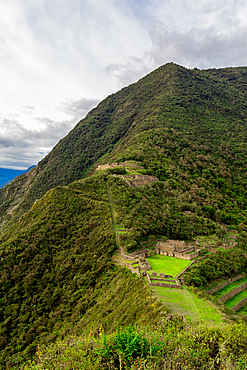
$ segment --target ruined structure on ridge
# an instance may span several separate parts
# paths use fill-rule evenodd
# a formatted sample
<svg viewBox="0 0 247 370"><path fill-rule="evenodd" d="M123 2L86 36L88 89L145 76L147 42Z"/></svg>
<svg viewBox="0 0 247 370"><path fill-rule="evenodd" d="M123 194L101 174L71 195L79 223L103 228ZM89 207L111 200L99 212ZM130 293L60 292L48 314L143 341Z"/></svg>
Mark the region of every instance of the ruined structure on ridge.
<svg viewBox="0 0 247 370"><path fill-rule="evenodd" d="M188 260L191 260L195 258L200 255L200 251L198 248L191 244L192 245L188 245L183 241L171 240L167 240L167 242L159 241L157 243L155 249L156 253L159 254L174 257L180 258Z"/></svg>

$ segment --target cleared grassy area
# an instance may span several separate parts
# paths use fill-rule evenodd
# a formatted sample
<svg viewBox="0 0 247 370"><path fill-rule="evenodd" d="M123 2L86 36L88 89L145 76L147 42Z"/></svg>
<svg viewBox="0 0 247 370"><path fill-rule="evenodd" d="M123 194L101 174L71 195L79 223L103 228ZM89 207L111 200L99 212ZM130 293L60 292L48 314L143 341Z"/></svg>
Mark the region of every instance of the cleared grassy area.
<svg viewBox="0 0 247 370"><path fill-rule="evenodd" d="M222 297L223 296L237 287L246 282L247 282L247 277L241 279L234 281L236 282L231 283L225 287L221 289L213 294L214 295L218 298Z"/></svg>
<svg viewBox="0 0 247 370"><path fill-rule="evenodd" d="M237 294L237 295L230 299L226 302L225 301L225 305L228 306L226 307L230 309L232 308L243 299L247 297L247 289L243 291Z"/></svg>
<svg viewBox="0 0 247 370"><path fill-rule="evenodd" d="M197 321L204 321L211 325L220 324L222 323L222 317L218 310L210 303L204 299L200 299L192 292L191 292L184 287L181 289L177 289L158 287L151 287L153 292L161 301L172 313L186 316L186 318L194 322Z"/></svg>
<svg viewBox="0 0 247 370"><path fill-rule="evenodd" d="M164 273L168 275L173 275L171 276L176 277L183 269L189 265L192 261L185 260L168 256L159 255L155 255L155 256L148 257L147 259L152 269L153 270L159 274Z"/></svg>

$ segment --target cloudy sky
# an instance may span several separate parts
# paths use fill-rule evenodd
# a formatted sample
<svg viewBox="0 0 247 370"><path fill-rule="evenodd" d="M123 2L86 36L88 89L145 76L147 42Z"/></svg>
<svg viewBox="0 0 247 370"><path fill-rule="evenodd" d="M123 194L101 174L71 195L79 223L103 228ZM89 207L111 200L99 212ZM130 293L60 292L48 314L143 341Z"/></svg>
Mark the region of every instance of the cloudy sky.
<svg viewBox="0 0 247 370"><path fill-rule="evenodd" d="M65 136L86 113L108 95L135 81L161 65L171 61L189 68L208 68L247 65L247 1L241 0L68 0L0 0L0 167L23 169L35 164L44 157L61 138Z"/></svg>

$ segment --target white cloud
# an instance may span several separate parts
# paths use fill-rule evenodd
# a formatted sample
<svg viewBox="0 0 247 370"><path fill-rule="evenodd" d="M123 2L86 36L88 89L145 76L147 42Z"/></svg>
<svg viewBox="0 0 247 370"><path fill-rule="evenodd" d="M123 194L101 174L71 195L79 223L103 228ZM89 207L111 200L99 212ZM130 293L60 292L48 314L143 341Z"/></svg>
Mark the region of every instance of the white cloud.
<svg viewBox="0 0 247 370"><path fill-rule="evenodd" d="M71 99L65 103L63 103L61 107L57 108L57 109L65 112L68 114L73 116L74 120L79 120L85 117L88 112L93 108L97 106L100 101L99 99L93 98L92 99L84 98L78 99L80 100Z"/></svg>
<svg viewBox="0 0 247 370"><path fill-rule="evenodd" d="M33 120L37 128L28 128L21 124L18 120L3 118L0 121L0 130L1 134L0 139L0 162L3 167L12 168L14 162L14 168L18 168L25 169L31 165L35 164L45 156L59 140L66 136L79 120L85 117L88 112L99 103L99 99L82 98L78 100L72 99L63 104L59 107L57 109L65 112L69 118L69 119L61 121L55 121L45 117L34 117ZM23 111L27 110L32 112L34 108L30 106L26 107L23 107Z"/></svg>
<svg viewBox="0 0 247 370"><path fill-rule="evenodd" d="M177 0L176 2L171 0L170 2L156 1L157 8L153 11L154 19L150 28L149 32L153 47L148 53L153 60L155 65L163 64L165 60L172 61L187 67L212 68L216 67L235 66L246 64L247 51L246 40L247 26L246 22L247 12L247 4L243 1L222 0L216 1L211 0L196 2L192 0Z"/></svg>
<svg viewBox="0 0 247 370"><path fill-rule="evenodd" d="M91 109L100 100L120 88L133 82L160 65L171 61L189 67L205 68L244 65L247 59L246 33L247 3L242 0L203 0L199 1L189 0L61 0L1 0L0 11L0 166L6 163L14 165L21 162L27 166L35 163Z"/></svg>

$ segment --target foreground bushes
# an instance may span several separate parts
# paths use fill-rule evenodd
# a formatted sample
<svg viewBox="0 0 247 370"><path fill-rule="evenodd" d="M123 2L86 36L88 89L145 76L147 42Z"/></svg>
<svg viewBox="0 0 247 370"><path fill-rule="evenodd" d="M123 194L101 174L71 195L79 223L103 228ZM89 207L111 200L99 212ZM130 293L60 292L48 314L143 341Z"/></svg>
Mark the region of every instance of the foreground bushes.
<svg viewBox="0 0 247 370"><path fill-rule="evenodd" d="M183 321L180 317L173 316L165 319L152 328L148 327L137 328L131 326L119 329L114 334L105 335L103 327L99 327L99 334L94 338L92 329L87 337L68 337L63 341L54 344L45 349L37 349L37 360L24 366L24 370L77 369L83 370L134 369L161 369L177 370L188 369L235 369L244 370L247 366L247 334L245 324L226 325L223 329L218 327L209 328L205 326L193 327Z"/></svg>

